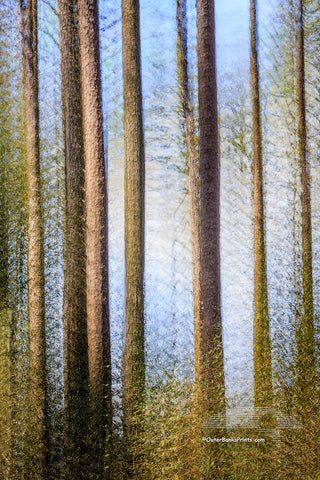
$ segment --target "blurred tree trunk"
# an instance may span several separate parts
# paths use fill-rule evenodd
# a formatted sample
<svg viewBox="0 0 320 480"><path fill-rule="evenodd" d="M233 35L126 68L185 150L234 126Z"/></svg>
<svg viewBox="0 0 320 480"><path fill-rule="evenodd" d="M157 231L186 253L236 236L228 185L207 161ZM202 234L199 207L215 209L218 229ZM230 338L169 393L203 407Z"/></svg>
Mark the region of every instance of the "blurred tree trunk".
<svg viewBox="0 0 320 480"><path fill-rule="evenodd" d="M14 327L16 326L9 309L10 302L9 297L9 240L8 232L10 231L9 216L8 192L9 182L6 165L9 151L7 143L11 140L12 141L8 124L9 113L6 104L8 101L7 97L9 94L7 80L6 76L3 78L2 70L7 70L9 66L1 62L0 101L1 102L0 117L0 226L0 339L1 375L1 422L0 427L1 435L0 440L2 448L1 451L0 474L5 478L13 479L15 468L14 469L15 453L15 430L14 426L16 421L15 414L16 388L16 360L15 349L16 331ZM2 42L0 44L0 53L2 58L6 57ZM2 14L0 18L2 27ZM10 405L3 405L2 402Z"/></svg>
<svg viewBox="0 0 320 480"><path fill-rule="evenodd" d="M298 419L303 423L304 427L301 434L296 442L295 453L295 461L300 468L295 468L299 475L303 468L303 474L314 479L319 471L319 423L318 414L319 402L317 390L317 384L314 321L313 288L312 247L311 202L309 166L307 156L307 136L306 113L305 88L304 15L304 0L296 0L296 19L295 23L296 33L295 51L296 55L296 94L298 146L301 188L301 223L302 257L302 314L297 326L296 335L297 344L296 371L297 376L296 393Z"/></svg>
<svg viewBox="0 0 320 480"><path fill-rule="evenodd" d="M89 376L89 393L91 432L96 455L91 466L96 472L95 478L101 478L103 474L103 451L106 438L111 432L112 417L111 398L111 368L108 275L107 194L106 171L104 153L103 122L101 88L100 54L99 49L99 27L98 4L97 0L78 0L78 9L82 95L84 142L85 170L86 245L86 285Z"/></svg>
<svg viewBox="0 0 320 480"><path fill-rule="evenodd" d="M2 163L3 154L2 151L2 145L0 145L1 164L0 179L0 313L7 309L8 304L9 282L9 274L8 270L9 266L8 226L9 225L8 218L8 210L6 185L7 181L5 167Z"/></svg>
<svg viewBox="0 0 320 480"><path fill-rule="evenodd" d="M304 49L304 27L303 23L304 9L304 5L302 0L298 0L297 5L296 34L296 88L297 118L299 153L301 182L302 240L302 264L303 314L302 319L297 332L297 381L298 407L305 422L310 420L310 416L316 415L317 409L315 358L314 321L312 255L311 201L310 194L310 183L309 168L307 158L306 108L305 103L305 72Z"/></svg>
<svg viewBox="0 0 320 480"><path fill-rule="evenodd" d="M9 241L8 232L10 228L8 212L9 214L8 193L9 182L6 165L8 153L9 153L7 144L11 139L10 133L8 126L8 111L6 107L7 97L9 93L6 79L2 73L0 86L1 92L0 135L0 351L1 363L0 367L1 373L1 387L0 396L1 400L0 431L1 456L0 467L0 475L5 479L9 479L14 478L15 469L16 437L15 427L16 423L16 413L15 409L16 397L16 361L15 348L16 332L14 319L9 309L10 302L9 295ZM0 43L0 51L2 58L5 54L2 43ZM1 61L1 70L8 69L8 65L2 65Z"/></svg>
<svg viewBox="0 0 320 480"><path fill-rule="evenodd" d="M129 457L129 463L135 472L138 468L140 461L137 448L133 454L134 439L138 437L139 425L134 419L135 415L141 417L144 400L145 378L144 331L144 243L145 189L145 166L142 101L140 48L140 33L139 0L122 0L122 26L123 60L124 121L125 143L125 251L126 283L126 329L125 346L123 358L123 370L124 378L123 391L124 425Z"/></svg>
<svg viewBox="0 0 320 480"><path fill-rule="evenodd" d="M37 23L37 0L20 1L22 25L22 46L24 78L25 125L26 131L27 161L28 207L28 302L29 324L30 354L30 394L31 422L32 441L30 470L34 479L45 479L47 475L48 441L47 394L46 369L45 307L44 251L42 201L41 194L40 157L39 146L39 109L38 86L38 46Z"/></svg>
<svg viewBox="0 0 320 480"><path fill-rule="evenodd" d="M88 429L88 348L86 318L86 272L84 206L84 157L82 115L78 27L76 19L76 0L58 0L60 27L60 37L63 117L65 144L66 210L64 248L64 470L65 478L87 479L88 474L85 470L85 460L86 440Z"/></svg>
<svg viewBox="0 0 320 480"><path fill-rule="evenodd" d="M200 196L199 173L199 160L196 145L196 137L195 126L189 88L188 61L187 30L186 0L177 0L177 55L178 77L182 109L185 124L184 126L185 130L187 153L188 181L189 209L192 250L193 276L193 298L195 350L195 364L197 372L196 374L197 378L199 374L199 361L200 315L200 249L199 245L200 239Z"/></svg>
<svg viewBox="0 0 320 480"><path fill-rule="evenodd" d="M256 0L251 0L250 6L251 28L251 84L252 106L253 132L253 176L254 230L254 384L255 406L264 406L271 405L273 396L271 353L269 325L267 279L264 210L263 177L262 138L260 102L259 68L258 61L257 38L257 25Z"/></svg>
<svg viewBox="0 0 320 480"><path fill-rule="evenodd" d="M200 299L200 317L199 338L195 337L195 344L199 344L199 365L196 369L200 404L202 410L212 413L220 411L225 408L224 366L223 357L221 307L220 252L220 171L216 71L214 1L198 0L197 30L198 34L198 77L199 99L200 153Z"/></svg>

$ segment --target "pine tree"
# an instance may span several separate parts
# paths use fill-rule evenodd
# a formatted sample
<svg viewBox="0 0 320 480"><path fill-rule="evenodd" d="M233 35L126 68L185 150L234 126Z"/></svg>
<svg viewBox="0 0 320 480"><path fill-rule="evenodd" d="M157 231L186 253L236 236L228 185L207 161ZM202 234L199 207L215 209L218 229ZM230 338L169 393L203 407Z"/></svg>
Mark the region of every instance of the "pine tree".
<svg viewBox="0 0 320 480"><path fill-rule="evenodd" d="M195 351L195 357L196 377L199 373L200 307L200 249L199 245L200 239L200 203L199 180L199 160L196 145L196 135L192 104L191 100L189 82L188 63L187 27L186 4L186 0L177 0L177 52L178 78L184 123L187 155L188 179L189 212L192 249L193 277L193 299Z"/></svg>
<svg viewBox="0 0 320 480"><path fill-rule="evenodd" d="M143 127L141 73L140 48L139 0L122 0L122 26L123 60L124 123L125 143L125 250L126 304L126 327L125 346L123 358L123 391L124 425L130 464L136 470L139 465L139 459L136 453L130 458L138 432L142 432L138 422L134 420L142 415L144 399L145 379L144 328L144 254L145 178L144 140Z"/></svg>
<svg viewBox="0 0 320 480"><path fill-rule="evenodd" d="M266 261L264 209L263 178L262 135L261 123L260 102L259 68L258 59L257 36L256 0L251 0L250 8L251 16L251 84L252 106L253 132L253 172L254 232L254 382L255 406L265 406L272 404L272 374L268 306L267 275Z"/></svg>
<svg viewBox="0 0 320 480"><path fill-rule="evenodd" d="M66 201L65 235L64 242L64 448L65 478L87 479L88 473L85 468L86 443L88 423L88 347L86 317L86 272L84 208L84 157L82 115L78 27L76 17L76 0L59 0L60 39L62 86L62 98L65 147Z"/></svg>
<svg viewBox="0 0 320 480"><path fill-rule="evenodd" d="M302 217L302 271L303 293L303 318L298 333L298 388L299 404L305 405L309 401L311 410L308 414L315 408L314 400L315 378L315 357L314 334L313 291L312 260L312 245L311 212L310 182L309 169L307 158L306 106L305 105L305 80L304 47L303 6L303 1L299 0L298 4L296 26L297 30L296 35L296 91L298 135L300 166L301 184L302 191L301 195Z"/></svg>
<svg viewBox="0 0 320 480"><path fill-rule="evenodd" d="M199 365L197 382L200 390L200 401L203 410L214 413L222 410L225 406L224 368L223 361L221 307L220 252L220 170L217 97L216 68L214 1L198 0L198 15L197 20L198 42L198 79L199 101L200 153L200 305L200 316L199 339L194 340L199 342Z"/></svg>
<svg viewBox="0 0 320 480"><path fill-rule="evenodd" d="M47 475L48 437L46 363L45 310L44 250L40 163L39 140L38 54L37 9L37 0L20 1L22 32L22 49L24 76L24 93L27 160L28 208L28 305L30 349L30 396L32 445L31 460L31 471L35 479L44 479Z"/></svg>
<svg viewBox="0 0 320 480"><path fill-rule="evenodd" d="M103 457L103 448L106 436L111 434L111 367L108 280L107 194L104 148L99 41L99 27L98 4L97 0L78 0L78 11L80 50L81 80L84 144L85 172L86 245L86 286L89 375L90 428L95 449L97 447L97 458L93 459L92 468L96 469L96 478L102 477Z"/></svg>

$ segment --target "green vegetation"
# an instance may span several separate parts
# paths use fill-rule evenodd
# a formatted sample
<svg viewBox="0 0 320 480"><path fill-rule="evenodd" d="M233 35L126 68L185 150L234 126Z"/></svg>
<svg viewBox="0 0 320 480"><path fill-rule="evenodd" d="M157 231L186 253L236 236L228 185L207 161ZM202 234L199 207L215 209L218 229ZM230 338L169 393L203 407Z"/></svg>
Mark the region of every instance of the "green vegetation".
<svg viewBox="0 0 320 480"><path fill-rule="evenodd" d="M236 32L246 45L246 55L241 45L220 48L221 27L229 24L216 1L197 0L197 8L185 0L145 4L135 0L118 0L113 3L94 0L2 0L0 10L0 480L320 480L319 380L320 352L320 119L320 8L316 0L276 0L269 18L259 18L266 4L263 0L248 0L246 31Z"/></svg>

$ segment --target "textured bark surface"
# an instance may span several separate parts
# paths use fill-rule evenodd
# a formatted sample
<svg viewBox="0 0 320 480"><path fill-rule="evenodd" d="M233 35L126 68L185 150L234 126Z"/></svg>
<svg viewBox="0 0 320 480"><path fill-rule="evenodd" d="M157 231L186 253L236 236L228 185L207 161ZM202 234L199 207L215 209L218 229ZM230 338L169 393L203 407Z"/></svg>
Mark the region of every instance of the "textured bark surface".
<svg viewBox="0 0 320 480"><path fill-rule="evenodd" d="M9 262L8 233L8 205L6 199L6 194L7 194L5 186L6 180L5 174L2 174L0 178L0 250L0 312L7 307L8 303L9 283L9 272L8 274ZM1 154L2 157L2 151Z"/></svg>
<svg viewBox="0 0 320 480"><path fill-rule="evenodd" d="M58 0L60 27L60 37L63 117L65 144L66 206L65 232L64 243L64 474L67 479L87 479L85 468L86 438L88 431L88 350L86 318L86 271L84 205L84 159L80 70L78 25L76 19L76 0Z"/></svg>
<svg viewBox="0 0 320 480"><path fill-rule="evenodd" d="M199 172L199 161L196 148L195 127L189 87L188 66L187 27L186 4L186 0L177 0L177 55L178 77L182 107L185 124L185 131L187 152L188 182L189 212L192 249L193 277L193 295L194 327L195 361L196 377L199 377L200 325L200 222L200 195Z"/></svg>
<svg viewBox="0 0 320 480"><path fill-rule="evenodd" d="M89 388L91 431L96 443L102 445L106 436L111 430L111 371L108 287L107 222L107 196L106 171L104 153L103 124L99 43L98 0L78 0L78 7L81 71L85 165L85 197L86 219L86 278L87 312L88 351L89 365ZM100 451L96 466L98 471L102 453Z"/></svg>
<svg viewBox="0 0 320 480"><path fill-rule="evenodd" d="M139 0L122 0L122 21L124 108L125 156L125 251L126 313L126 329L125 346L123 358L123 373L124 377L123 390L124 422L125 431L128 443L129 454L132 449L138 426L133 417L141 414L144 400L145 378L144 329L144 247L145 181L144 148L141 77L140 49ZM136 468L139 461L137 455L132 455L133 467Z"/></svg>
<svg viewBox="0 0 320 480"><path fill-rule="evenodd" d="M316 390L315 355L314 326L313 292L312 249L311 210L310 185L310 179L308 167L307 154L306 112L305 99L305 72L304 49L303 0L298 0L297 4L296 39L296 82L297 116L300 167L301 181L302 233L302 276L303 298L303 315L301 323L298 328L297 337L297 343L298 353L297 357L298 389L298 402L301 413L307 420L311 414L315 414L317 410L316 406L317 400Z"/></svg>
<svg viewBox="0 0 320 480"><path fill-rule="evenodd" d="M225 407L224 369L223 360L221 308L220 251L220 170L218 124L215 49L215 29L214 2L210 0L198 0L197 30L198 34L198 71L199 105L200 147L200 291L201 301L200 320L199 359L200 369L197 380L200 390L200 401L203 409L213 413L219 411Z"/></svg>
<svg viewBox="0 0 320 480"><path fill-rule="evenodd" d="M297 0L296 5L296 91L297 113L297 125L301 188L301 228L302 250L302 302L303 310L302 317L298 325L296 334L297 344L296 370L297 374L297 402L296 409L299 420L303 422L304 427L301 440L297 442L297 446L295 450L295 458L302 458L304 469L303 474L315 479L319 468L319 398L317 390L317 383L315 352L313 291L312 248L311 203L309 166L307 156L307 136L305 90L304 28L304 0ZM306 449L308 453L308 462L305 461L305 453Z"/></svg>
<svg viewBox="0 0 320 480"><path fill-rule="evenodd" d="M271 353L269 325L267 279L264 210L263 177L262 139L260 103L259 68L258 61L257 38L257 25L256 4L255 0L251 0L250 5L251 29L251 84L252 106L253 132L253 175L254 231L254 384L255 406L265 406L272 403L272 376Z"/></svg>
<svg viewBox="0 0 320 480"><path fill-rule="evenodd" d="M38 81L37 0L20 1L22 24L22 48L24 67L24 92L27 158L28 218L28 305L29 323L30 357L31 439L31 469L34 479L44 479L47 475L48 430L46 381L46 350L45 325L44 258L43 221L41 194L41 187L39 141L39 114Z"/></svg>

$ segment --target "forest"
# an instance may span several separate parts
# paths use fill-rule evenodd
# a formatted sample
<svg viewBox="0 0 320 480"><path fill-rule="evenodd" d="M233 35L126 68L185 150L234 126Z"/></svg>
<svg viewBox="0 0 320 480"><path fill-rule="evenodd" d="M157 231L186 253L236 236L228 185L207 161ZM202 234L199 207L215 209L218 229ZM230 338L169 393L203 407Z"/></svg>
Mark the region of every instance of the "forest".
<svg viewBox="0 0 320 480"><path fill-rule="evenodd" d="M166 0L159 2L130 0L1 0L0 9L0 480L320 480L320 99L320 6L317 0Z"/></svg>

